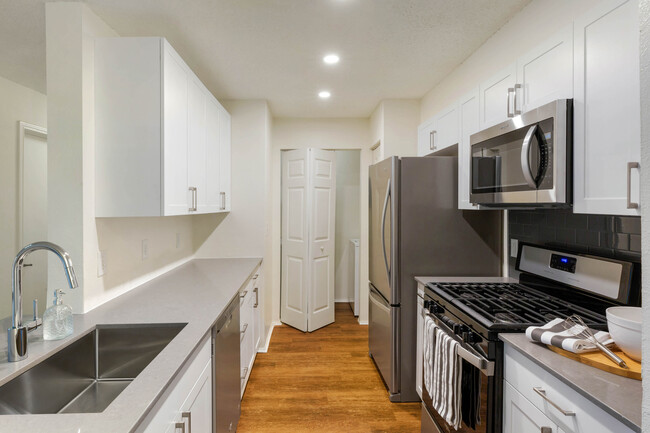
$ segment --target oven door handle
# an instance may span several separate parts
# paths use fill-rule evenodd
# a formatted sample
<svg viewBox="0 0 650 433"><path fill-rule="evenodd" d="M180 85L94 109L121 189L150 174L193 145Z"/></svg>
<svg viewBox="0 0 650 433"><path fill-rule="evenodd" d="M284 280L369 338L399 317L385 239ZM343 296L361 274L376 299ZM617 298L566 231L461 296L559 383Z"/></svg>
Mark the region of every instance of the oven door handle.
<svg viewBox="0 0 650 433"><path fill-rule="evenodd" d="M438 317L433 314L427 312L426 314L432 318L440 329L448 335L456 340L459 344L457 352L458 356L480 370L484 374L489 377L494 376L495 370L495 361L490 361L470 348L471 349L466 348L464 343L458 340L455 333Z"/></svg>

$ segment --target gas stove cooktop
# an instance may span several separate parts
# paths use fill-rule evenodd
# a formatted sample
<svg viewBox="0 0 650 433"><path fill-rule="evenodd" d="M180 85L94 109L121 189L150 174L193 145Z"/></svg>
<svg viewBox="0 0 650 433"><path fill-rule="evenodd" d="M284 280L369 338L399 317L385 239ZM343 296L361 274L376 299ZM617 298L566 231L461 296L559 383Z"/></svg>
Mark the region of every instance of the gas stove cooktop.
<svg viewBox="0 0 650 433"><path fill-rule="evenodd" d="M606 318L602 315L587 309L523 285L510 283L430 283L427 287L446 301L454 305L468 315L481 322L487 329L504 328L510 330L523 329L532 325L542 325L558 317L563 318L573 314L579 314L589 326L599 329L606 327Z"/></svg>

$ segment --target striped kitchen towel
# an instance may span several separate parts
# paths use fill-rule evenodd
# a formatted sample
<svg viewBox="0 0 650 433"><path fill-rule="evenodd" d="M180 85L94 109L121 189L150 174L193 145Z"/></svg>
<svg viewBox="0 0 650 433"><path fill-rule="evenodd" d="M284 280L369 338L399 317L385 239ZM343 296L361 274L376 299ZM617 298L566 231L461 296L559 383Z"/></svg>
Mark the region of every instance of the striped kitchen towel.
<svg viewBox="0 0 650 433"><path fill-rule="evenodd" d="M432 398L432 405L435 411L452 427L457 430L460 427L462 414L461 409L461 393L462 361L458 354L459 343L439 328L437 326L434 330L436 335L434 348L433 361L432 389L430 394Z"/></svg>
<svg viewBox="0 0 650 433"><path fill-rule="evenodd" d="M596 346L581 334L585 328L580 325L576 325L568 330L564 319L556 318L545 325L538 327L532 326L527 328L526 335L531 341L538 342L555 346L574 353L580 353L598 350ZM606 346L615 343L608 332L591 330L597 340Z"/></svg>

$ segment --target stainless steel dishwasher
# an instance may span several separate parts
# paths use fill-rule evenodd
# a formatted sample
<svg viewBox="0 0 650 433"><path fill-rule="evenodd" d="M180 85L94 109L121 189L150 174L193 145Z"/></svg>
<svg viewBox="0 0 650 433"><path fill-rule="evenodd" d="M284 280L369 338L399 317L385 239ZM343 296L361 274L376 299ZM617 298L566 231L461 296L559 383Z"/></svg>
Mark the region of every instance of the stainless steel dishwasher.
<svg viewBox="0 0 650 433"><path fill-rule="evenodd" d="M214 423L216 433L224 433L236 431L237 426L240 415L240 393L241 389L240 374L240 319L239 296L237 296L228 306L217 321L213 331L214 352L213 356L214 374L213 391L215 408L214 413Z"/></svg>

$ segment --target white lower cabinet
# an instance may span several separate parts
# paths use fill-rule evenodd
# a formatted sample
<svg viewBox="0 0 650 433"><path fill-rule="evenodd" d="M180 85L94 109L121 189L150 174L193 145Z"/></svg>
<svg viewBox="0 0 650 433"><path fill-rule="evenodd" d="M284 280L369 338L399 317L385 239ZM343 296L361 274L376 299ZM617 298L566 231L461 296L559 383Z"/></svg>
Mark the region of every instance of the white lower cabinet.
<svg viewBox="0 0 650 433"><path fill-rule="evenodd" d="M632 433L632 430L565 383L509 345L505 343L504 372L505 381L504 388L504 433L517 433L537 432L545 433ZM585 375L591 367L585 366ZM552 430L539 430L546 426Z"/></svg>
<svg viewBox="0 0 650 433"><path fill-rule="evenodd" d="M211 433L213 413L212 380L211 335L207 335L202 341L200 347L182 369L151 412L146 417L136 431L146 433L160 432Z"/></svg>
<svg viewBox="0 0 650 433"><path fill-rule="evenodd" d="M247 383L251 373L258 349L260 345L263 326L263 319L260 301L261 277L261 265L248 282L240 293L240 340L241 344L240 348L241 384L241 396L243 396Z"/></svg>

